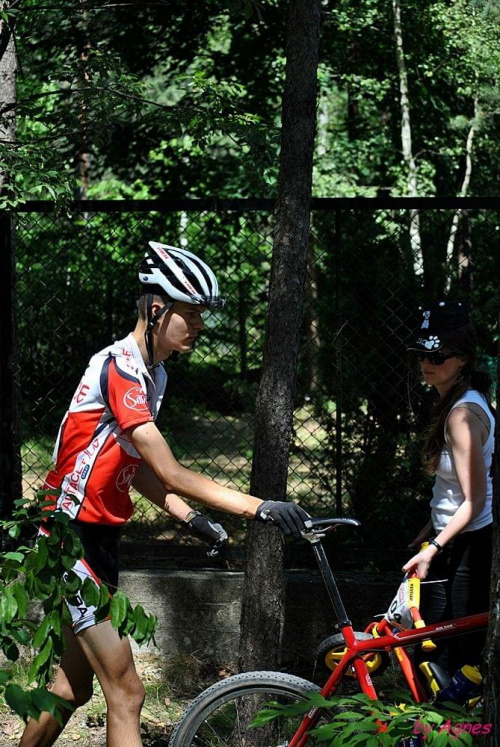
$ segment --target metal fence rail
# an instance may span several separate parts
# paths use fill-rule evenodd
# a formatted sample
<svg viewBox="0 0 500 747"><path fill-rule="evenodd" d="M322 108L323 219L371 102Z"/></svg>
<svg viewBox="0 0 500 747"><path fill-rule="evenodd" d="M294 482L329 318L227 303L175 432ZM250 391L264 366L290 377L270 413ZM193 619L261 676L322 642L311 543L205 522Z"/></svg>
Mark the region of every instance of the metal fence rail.
<svg viewBox="0 0 500 747"><path fill-rule="evenodd" d="M408 363L404 343L412 324L412 315L419 301L446 294L469 301L477 327L482 365L495 370L497 350L496 310L500 263L500 201L491 199L381 199L313 200L307 283L304 308L304 335L298 375L295 426L290 463L289 492L315 515L351 511L365 523L362 536L355 539L366 547L397 547L402 532L410 535L425 510L428 486L422 476L418 455L419 419L428 397ZM15 215L16 305L18 336L18 366L16 373L20 402L22 477L24 494L33 494L47 471L58 426L90 355L132 329L138 292L137 264L150 238L186 247L205 258L215 270L229 302L228 309L207 318L207 329L194 353L168 365L169 387L159 424L181 462L236 488L249 489L253 436L253 410L261 364L269 273L272 253L273 202L266 200L166 201L91 201L73 205L70 211L57 212L50 203L28 203ZM136 495L136 513L126 529L126 539L135 543L137 555L150 562L160 551L183 561L194 542L174 523ZM242 546L245 531L241 521L225 516L235 549Z"/></svg>

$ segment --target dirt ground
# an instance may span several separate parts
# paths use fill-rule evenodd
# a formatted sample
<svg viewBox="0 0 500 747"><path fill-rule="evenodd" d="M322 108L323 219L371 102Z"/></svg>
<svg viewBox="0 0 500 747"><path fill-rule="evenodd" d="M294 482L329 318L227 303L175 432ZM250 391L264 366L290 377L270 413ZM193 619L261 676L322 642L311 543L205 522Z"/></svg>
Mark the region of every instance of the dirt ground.
<svg viewBox="0 0 500 747"><path fill-rule="evenodd" d="M182 657L166 660L150 654L142 654L135 656L138 673L147 691L146 699L141 716L141 733L144 747L167 747L172 730L184 707L206 686L231 673L225 669L206 664L193 657ZM91 701L72 715L63 733L57 741L58 747L106 747L106 728L105 723L106 705L98 684ZM17 745L24 728L24 722L3 705L0 709L0 747L11 747Z"/></svg>

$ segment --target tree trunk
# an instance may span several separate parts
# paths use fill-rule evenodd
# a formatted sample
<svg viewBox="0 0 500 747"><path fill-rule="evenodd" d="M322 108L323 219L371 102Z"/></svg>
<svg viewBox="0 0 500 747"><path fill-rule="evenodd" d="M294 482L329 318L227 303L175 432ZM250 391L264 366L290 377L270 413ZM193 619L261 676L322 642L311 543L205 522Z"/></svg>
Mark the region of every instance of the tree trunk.
<svg viewBox="0 0 500 747"><path fill-rule="evenodd" d="M7 22L0 18L0 109L3 113L0 119L0 143L13 143L15 139L15 116L17 59L14 35L14 20ZM4 185L5 176L0 168L0 192ZM10 2L1 2L1 9L8 12Z"/></svg>
<svg viewBox="0 0 500 747"><path fill-rule="evenodd" d="M359 104L358 93L354 93L350 78L347 85L347 128L349 141L353 142L358 139ZM355 41L351 41L349 45L348 64L349 71L356 73L359 68L359 44Z"/></svg>
<svg viewBox="0 0 500 747"><path fill-rule="evenodd" d="M410 197L416 197L418 193L418 173L413 153L408 79L404 51L400 4L399 0L393 0L394 30L395 36L397 64L399 79L401 115L401 131L402 151L407 170L407 192ZM423 259L421 247L420 222L420 211L412 209L410 213L410 243L415 274L422 275L423 271Z"/></svg>
<svg viewBox="0 0 500 747"><path fill-rule="evenodd" d="M88 192L90 184L90 177L91 159L89 137L88 133L89 127L88 95L86 92L91 80L89 61L91 46L88 29L90 24L88 14L88 0L81 0L81 18L79 23L80 31L78 78L78 86L81 92L79 109L79 144L77 156L77 175L79 186L77 192L77 199L85 201L88 197Z"/></svg>
<svg viewBox="0 0 500 747"><path fill-rule="evenodd" d="M318 295L318 276L316 264L314 245L310 240L309 245L307 265L306 298L306 322L305 327L307 339L305 350L307 370L307 391L312 394L318 391L320 387L320 374L319 357L321 349L321 343L319 317L316 306L316 302Z"/></svg>
<svg viewBox="0 0 500 747"><path fill-rule="evenodd" d="M484 722L493 724L491 734L485 742L491 747L500 747L500 584L500 431L500 410L497 409L496 420L493 489L493 560L490 596L490 618L485 657L485 707ZM500 345L497 352L497 391L500 391ZM500 326L500 306L498 306L497 323Z"/></svg>
<svg viewBox="0 0 500 747"><path fill-rule="evenodd" d="M474 117L471 124L466 141L465 152L465 169L459 196L466 197L469 189L472 173L472 159L473 143L476 130L476 124L479 114L479 103L477 97L474 101ZM447 260L448 266L451 270L456 241L460 234L460 224L466 219L466 215L461 210L457 210L453 216L451 229L447 245ZM465 275L469 275L468 270L470 261L469 252L464 256L464 252L460 251L461 247L459 243L458 266L458 277L462 280ZM447 279L446 293L450 292L452 278L451 271Z"/></svg>
<svg viewBox="0 0 500 747"><path fill-rule="evenodd" d="M0 215L0 315L2 322L0 329L0 518L11 518L15 498L20 498L22 494L22 478L21 473L17 341L14 304L15 282L12 217L3 211ZM16 83L17 60L15 46L13 17L9 17L9 21L0 18L0 109L3 113L0 117L0 141L7 146L15 141L16 129L15 125ZM8 177L0 168L0 192L4 192L9 185L7 181ZM2 1L0 10L8 12L10 3ZM0 536L0 543L3 547L4 537Z"/></svg>
<svg viewBox="0 0 500 747"><path fill-rule="evenodd" d="M296 369L302 326L302 311L309 229L313 154L316 120L316 87L320 17L319 0L291 0L289 8L286 79L282 105L281 151L270 289L262 376L256 406L256 433L251 485L251 493L266 499L286 499L289 450L293 415ZM272 669L278 667L282 608L283 539L276 528L252 524L248 536L248 558L241 621L240 670L259 668ZM256 732L252 729L251 746L256 747Z"/></svg>

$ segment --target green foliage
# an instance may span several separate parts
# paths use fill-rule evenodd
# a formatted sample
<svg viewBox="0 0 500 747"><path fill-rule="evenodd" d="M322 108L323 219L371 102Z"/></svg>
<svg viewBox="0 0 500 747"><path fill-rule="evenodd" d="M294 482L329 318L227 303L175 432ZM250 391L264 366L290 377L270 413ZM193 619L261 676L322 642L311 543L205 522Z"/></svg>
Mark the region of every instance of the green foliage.
<svg viewBox="0 0 500 747"><path fill-rule="evenodd" d="M326 717L328 722L311 731L313 744L321 744L333 747L349 747L353 744L368 747L396 747L404 737L419 735L425 739L425 744L438 747L474 745L473 735L488 734L485 724L481 724L481 713L471 712L453 704L437 708L429 703L415 704L406 693L394 693L394 703L384 703L361 694L350 697L327 699L318 694L309 695L307 701L289 705L271 703L259 712L252 724L256 728L284 715L292 717L305 715L312 707L318 707L333 715Z"/></svg>
<svg viewBox="0 0 500 747"><path fill-rule="evenodd" d="M16 22L19 60L16 143L0 143L0 166L6 175L0 206L15 206L27 198L57 198L105 194L109 197L202 197L213 194L222 197L275 195L279 153L280 103L284 85L287 6L274 0L191 3L189 16L181 2L136 5L87 3L26 0L22 7L6 10ZM402 6L404 48L408 71L412 133L421 195L458 194L462 182L467 138L472 125L475 129L471 194L491 194L500 157L497 131L500 52L498 37L498 4L492 0L411 0ZM386 0L339 0L331 9L324 7L321 42L317 147L314 168L315 196L374 196L381 189L404 195L408 176L401 154L399 87L391 6ZM81 156L90 156L90 185L81 177Z"/></svg>
<svg viewBox="0 0 500 747"><path fill-rule="evenodd" d="M28 648L33 654L27 677L29 688L25 689L12 681L12 672L9 668L0 670L0 692L8 706L21 716L38 718L42 711L48 711L61 720L61 709L70 707L67 703L45 689L53 674L54 667L64 650L63 626L72 623L66 604L77 596L97 607L96 616L99 621L108 618L121 635L130 635L140 646L153 638L157 618L146 614L140 605L133 607L124 593L118 592L112 597L104 584L98 588L88 577L84 582L72 570L76 561L83 557L83 547L69 525L69 515L52 510L54 491L40 491L35 501L17 500L14 518L0 523L0 528L5 535L16 541L32 532L43 516L44 525L49 533L40 533L34 543L20 544L14 549L0 554L0 648L7 660L14 663L19 659L21 649ZM33 603L37 605L39 618L32 608Z"/></svg>
<svg viewBox="0 0 500 747"><path fill-rule="evenodd" d="M476 130L473 147L471 194L493 194L494 173L485 166L485 156L498 163L499 153L497 132L500 45L493 20L498 21L498 4L487 0L410 0L401 4L403 44L408 77L410 113L413 147L418 173L418 194L423 195L458 194L462 185L467 138L472 125ZM375 0L339 0L328 14L322 33L323 51L321 61L318 151L315 166L314 194L328 196L374 195L378 189L390 190L393 195L406 194L407 173L401 155L399 82L397 72L392 3ZM462 122L462 128L455 127L457 120Z"/></svg>
<svg viewBox="0 0 500 747"><path fill-rule="evenodd" d="M83 158L90 162L91 183L99 190L106 184L115 197L128 190L159 197L175 183L195 195L198 189L214 191L210 181L223 167L229 175L233 197L236 180L231 172L247 170L247 180L265 190L267 170L272 170L277 148L275 124L251 105L247 82L230 72L235 44L241 54L241 36L255 48L260 43L254 28L253 2L232 3L231 13L214 3L199 3L190 10L188 23L183 4L135 6L117 5L101 6L67 0L61 4L48 1L42 8L35 0L27 0L16 17L19 66L17 101L14 105L17 123L16 143L0 143L0 162L5 178L2 207L15 207L24 199L90 197L88 178L82 175ZM190 171L198 177L186 188L186 177ZM261 173L254 167L261 163ZM271 2L270 11L277 14Z"/></svg>

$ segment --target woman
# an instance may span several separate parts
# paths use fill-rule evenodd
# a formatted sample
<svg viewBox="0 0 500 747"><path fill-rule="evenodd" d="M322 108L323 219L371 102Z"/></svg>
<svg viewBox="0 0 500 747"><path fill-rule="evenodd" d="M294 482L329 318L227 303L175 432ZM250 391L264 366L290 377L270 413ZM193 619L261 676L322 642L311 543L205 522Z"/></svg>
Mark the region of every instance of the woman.
<svg viewBox="0 0 500 747"><path fill-rule="evenodd" d="M475 370L476 338L464 304L441 301L420 307L421 325L409 348L418 358L424 382L434 387L438 397L431 414L431 419L423 450L423 460L426 471L435 476L431 506L431 519L409 546L417 548L426 540L429 544L410 559L402 569L407 572L416 572L420 578L438 582L422 585L422 617L428 624L485 611L489 608L489 590L491 574L492 490L491 468L494 445L495 419L488 398L491 381L489 374ZM456 638L448 644L439 645L434 658L452 674L464 664L476 664L480 662L486 634L479 633Z"/></svg>

